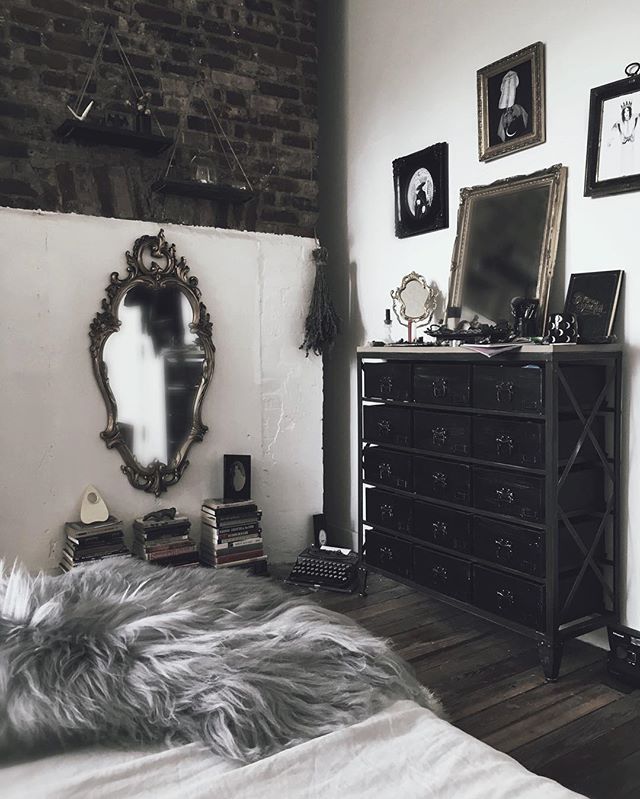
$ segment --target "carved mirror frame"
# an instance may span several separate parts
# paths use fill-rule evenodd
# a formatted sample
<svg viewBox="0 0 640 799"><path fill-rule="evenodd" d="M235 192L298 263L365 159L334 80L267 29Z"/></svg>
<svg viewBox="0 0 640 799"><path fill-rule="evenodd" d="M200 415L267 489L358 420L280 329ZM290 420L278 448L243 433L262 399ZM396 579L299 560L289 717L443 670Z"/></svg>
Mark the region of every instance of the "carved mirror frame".
<svg viewBox="0 0 640 799"><path fill-rule="evenodd" d="M432 287L428 285L424 276L413 271L403 277L400 286L390 292L393 303L394 312L399 322L406 327L408 321L415 325L424 320L431 321L437 304L437 293ZM416 317L410 317L407 315L405 302L402 295L410 282L417 282L421 285L425 292L425 301L424 310L422 314ZM400 305L400 311L396 306Z"/></svg>
<svg viewBox="0 0 640 799"><path fill-rule="evenodd" d="M197 278L190 273L184 258L177 259L174 244L167 244L162 228L157 236L145 235L136 240L132 251L126 251L127 275L121 279L118 272L113 272L99 311L90 325L90 351L94 374L105 403L107 412L107 426L100 434L108 449L117 448L124 462L121 468L132 486L158 496L180 480L189 463L186 457L193 443L202 440L208 428L202 421L201 414L202 403L214 371L215 349L212 339L212 325L209 314L202 302ZM117 313L127 290L139 285L157 289L164 287L177 287L187 298L193 311L193 320L189 325L191 332L197 335L204 352L203 373L194 403L191 428L187 437L168 464L155 460L147 466L140 464L125 441L117 421L117 404L109 383L107 366L103 357L105 345L110 336L122 326Z"/></svg>

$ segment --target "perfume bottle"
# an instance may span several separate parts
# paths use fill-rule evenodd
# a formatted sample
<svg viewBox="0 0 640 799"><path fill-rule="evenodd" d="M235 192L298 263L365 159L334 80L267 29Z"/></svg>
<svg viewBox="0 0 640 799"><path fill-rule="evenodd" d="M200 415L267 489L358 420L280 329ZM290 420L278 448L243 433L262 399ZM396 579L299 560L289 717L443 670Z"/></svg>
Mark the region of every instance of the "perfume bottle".
<svg viewBox="0 0 640 799"><path fill-rule="evenodd" d="M392 326L391 313L390 309L385 309L384 330L382 338L385 344L390 344L394 343L393 339L392 330Z"/></svg>

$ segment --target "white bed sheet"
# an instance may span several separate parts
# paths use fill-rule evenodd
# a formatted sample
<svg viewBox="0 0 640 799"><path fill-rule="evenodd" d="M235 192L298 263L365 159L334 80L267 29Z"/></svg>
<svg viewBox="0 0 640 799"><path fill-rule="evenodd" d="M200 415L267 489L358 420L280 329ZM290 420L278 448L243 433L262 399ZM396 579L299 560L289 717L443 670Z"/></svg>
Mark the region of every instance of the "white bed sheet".
<svg viewBox="0 0 640 799"><path fill-rule="evenodd" d="M196 745L130 751L96 748L46 758L0 769L0 796L4 799L202 799L209 797L225 799L570 799L579 796L552 781L533 775L511 758L487 746L412 702L402 701L363 722L309 742L247 766L236 768Z"/></svg>

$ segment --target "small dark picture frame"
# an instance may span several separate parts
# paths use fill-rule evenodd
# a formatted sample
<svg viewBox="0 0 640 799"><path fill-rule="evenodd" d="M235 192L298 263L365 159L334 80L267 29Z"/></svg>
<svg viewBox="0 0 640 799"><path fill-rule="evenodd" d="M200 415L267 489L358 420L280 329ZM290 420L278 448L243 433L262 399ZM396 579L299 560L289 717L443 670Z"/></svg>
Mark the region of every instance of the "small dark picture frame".
<svg viewBox="0 0 640 799"><path fill-rule="evenodd" d="M606 341L612 334L624 274L622 270L571 274L563 313L576 315L578 323L578 340L582 343L597 343Z"/></svg>
<svg viewBox="0 0 640 799"><path fill-rule="evenodd" d="M223 459L224 463L224 482L223 495L225 500L232 501L239 501L251 499L251 456L247 455L229 455L225 454Z"/></svg>
<svg viewBox="0 0 640 799"><path fill-rule="evenodd" d="M448 227L448 143L441 142L393 161L394 188L395 192L395 233L397 237L402 238L446 228Z"/></svg>
<svg viewBox="0 0 640 799"><path fill-rule="evenodd" d="M545 98L545 56L543 42L537 42L478 70L477 76L478 132L479 161L487 161L544 143L546 139Z"/></svg>
<svg viewBox="0 0 640 799"><path fill-rule="evenodd" d="M585 176L584 196L596 197L640 190L640 75L637 75L591 89Z"/></svg>

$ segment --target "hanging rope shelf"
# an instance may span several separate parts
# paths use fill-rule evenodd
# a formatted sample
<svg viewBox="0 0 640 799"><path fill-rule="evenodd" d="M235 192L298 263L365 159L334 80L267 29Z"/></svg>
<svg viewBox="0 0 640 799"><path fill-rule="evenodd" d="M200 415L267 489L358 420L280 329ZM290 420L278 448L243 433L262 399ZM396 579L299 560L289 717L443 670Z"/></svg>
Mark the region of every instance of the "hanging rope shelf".
<svg viewBox="0 0 640 799"><path fill-rule="evenodd" d="M106 26L74 108L67 106L72 116L64 121L54 132L64 139L74 139L85 144L98 144L135 149L149 155L156 155L168 149L174 143L170 137L166 137L160 124L148 104L148 95L140 83L116 32L110 26ZM136 122L139 129L135 130L95 121L90 115L94 104L94 100L89 100L83 108L89 84L95 72L110 32L136 102L137 117ZM152 133L152 121L156 124L160 134Z"/></svg>
<svg viewBox="0 0 640 799"><path fill-rule="evenodd" d="M224 201L231 204L239 204L247 202L255 197L254 189L223 127L204 90L204 78L193 84L184 112L181 116L164 174L152 184L151 188L155 192ZM180 137L184 140L184 130L186 110L192 101L196 90L200 90L201 99L207 112L217 144L217 151L199 152L190 159L190 177L184 177L176 173L175 157ZM223 160L225 165L222 170L225 174L221 175L217 161Z"/></svg>

